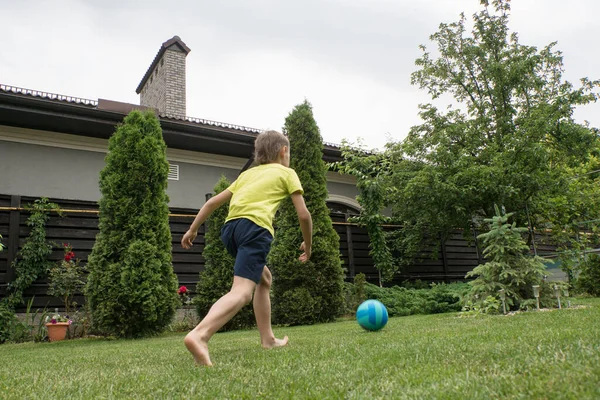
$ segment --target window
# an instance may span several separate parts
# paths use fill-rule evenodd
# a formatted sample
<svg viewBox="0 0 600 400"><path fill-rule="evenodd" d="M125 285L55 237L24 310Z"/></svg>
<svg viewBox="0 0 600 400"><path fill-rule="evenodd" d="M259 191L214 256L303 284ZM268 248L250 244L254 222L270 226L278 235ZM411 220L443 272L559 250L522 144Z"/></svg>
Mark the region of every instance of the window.
<svg viewBox="0 0 600 400"><path fill-rule="evenodd" d="M178 181L179 179L179 165L169 163L169 167L168 180L173 180Z"/></svg>

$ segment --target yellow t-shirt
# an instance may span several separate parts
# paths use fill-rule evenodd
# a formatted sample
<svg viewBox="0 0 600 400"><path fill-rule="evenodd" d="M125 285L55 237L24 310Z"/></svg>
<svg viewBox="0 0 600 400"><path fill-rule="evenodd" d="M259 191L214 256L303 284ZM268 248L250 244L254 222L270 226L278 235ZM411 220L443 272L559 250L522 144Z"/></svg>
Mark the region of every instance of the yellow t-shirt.
<svg viewBox="0 0 600 400"><path fill-rule="evenodd" d="M226 222L234 219L245 218L266 229L274 236L272 221L281 201L291 194L299 191L302 195L303 190L299 179L295 171L278 163L270 163L257 166L242 173L227 189L233 193L229 206L229 212Z"/></svg>

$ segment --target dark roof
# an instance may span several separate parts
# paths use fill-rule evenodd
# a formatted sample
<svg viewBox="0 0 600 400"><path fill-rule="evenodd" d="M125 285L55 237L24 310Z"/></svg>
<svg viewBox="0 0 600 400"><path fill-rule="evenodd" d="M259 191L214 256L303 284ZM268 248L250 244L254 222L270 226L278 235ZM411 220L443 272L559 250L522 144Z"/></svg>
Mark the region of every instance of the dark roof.
<svg viewBox="0 0 600 400"><path fill-rule="evenodd" d="M109 139L116 127L131 110L142 108L138 105L104 100L99 101L21 88L0 84L0 124L4 125L59 132L83 136L96 137ZM254 138L263 130L233 124L189 117L181 118L165 115L159 115L165 141L169 147L187 150L249 158L253 152ZM324 143L323 155L326 162L338 161L341 159L340 145Z"/></svg>
<svg viewBox="0 0 600 400"><path fill-rule="evenodd" d="M20 88L2 84L0 84L0 92L9 93L20 95L35 97L43 99L80 105L86 106L92 108L96 108L98 105L98 101L63 95L45 92L29 89Z"/></svg>
<svg viewBox="0 0 600 400"><path fill-rule="evenodd" d="M162 44L159 50L152 63L146 72L136 90L136 93L139 94L147 80L150 76L167 49L174 45L178 47L187 55L191 51L189 47L181 40L179 36L175 36Z"/></svg>
<svg viewBox="0 0 600 400"><path fill-rule="evenodd" d="M8 93L23 96L58 102L84 106L88 108L121 113L126 114L135 109L148 109L152 108L128 103L125 103L102 99L97 100L93 100L40 91L0 84L0 93ZM259 134L262 130L245 126L193 117L180 118L165 114L158 114L161 120L168 120L181 122L185 122L213 127L224 128L246 132Z"/></svg>

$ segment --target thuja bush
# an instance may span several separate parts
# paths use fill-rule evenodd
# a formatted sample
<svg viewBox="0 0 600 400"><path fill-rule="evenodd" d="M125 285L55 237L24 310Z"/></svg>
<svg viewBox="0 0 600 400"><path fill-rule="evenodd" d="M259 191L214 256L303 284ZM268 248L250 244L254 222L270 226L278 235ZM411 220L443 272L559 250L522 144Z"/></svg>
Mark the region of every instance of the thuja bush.
<svg viewBox="0 0 600 400"><path fill-rule="evenodd" d="M313 218L313 246L311 260L303 264L298 259L302 236L296 212L290 199L283 201L276 222L277 229L268 260L268 264L273 272L273 320L278 323L293 325L332 321L344 311L343 282L344 273L341 265L339 249L339 237L333 227L327 206L326 167L322 159L323 144L319 129L314 119L311 106L307 101L295 107L287 117L285 123L285 132L290 140L291 152L291 160L290 167L296 171L302 184L307 207Z"/></svg>
<svg viewBox="0 0 600 400"><path fill-rule="evenodd" d="M196 287L196 295L193 300L199 317L203 318L208 312L211 306L222 296L230 290L233 279L233 267L235 260L227 251L220 237L220 232L228 213L228 205L223 205L212 213L206 222L205 245L202 254L205 260L205 265L199 276L199 281ZM255 319L251 303L240 310L221 330L231 330L249 327L255 325ZM215 195L228 188L231 183L223 175L214 188Z"/></svg>
<svg viewBox="0 0 600 400"><path fill-rule="evenodd" d="M94 330L122 337L139 337L155 334L165 329L171 321L178 303L176 277L173 271L171 253L172 247L169 223L168 197L166 193L168 169L166 150L159 121L153 113L132 111L109 140L109 152L105 160L106 164L100 174L99 231L88 264L89 275L86 289Z"/></svg>

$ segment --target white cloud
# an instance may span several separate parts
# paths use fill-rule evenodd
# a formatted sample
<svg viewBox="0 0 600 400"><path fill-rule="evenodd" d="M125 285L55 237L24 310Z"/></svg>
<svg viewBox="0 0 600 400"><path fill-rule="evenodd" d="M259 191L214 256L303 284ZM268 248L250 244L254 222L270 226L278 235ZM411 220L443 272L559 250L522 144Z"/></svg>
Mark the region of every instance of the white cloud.
<svg viewBox="0 0 600 400"><path fill-rule="evenodd" d="M188 56L187 113L192 116L254 127L280 129L292 108L306 98L311 102L324 139L330 142L363 137L369 146L382 147L387 134L400 141L418 121L418 104L429 100L425 93L410 85L410 73L415 70L414 61L419 55L418 44L428 44L428 36L436 31L439 23L456 21L463 10L468 18L481 7L478 0L423 0L418 2L391 0L305 0L301 2L286 2L273 0L181 1L174 3L152 0L143 2L107 0L100 3L70 0L17 2L0 0L3 12L0 35L3 39L3 50L0 54L0 83L94 99L101 98L136 103L140 100L134 91L162 43L177 34L193 50ZM594 0L575 0L567 4L558 0L522 0L513 2L511 29L519 32L522 43L541 47L556 40L565 57L566 78L575 83L582 76L599 77L600 61L594 50L598 44L594 18L600 7ZM576 118L589 119L594 126L600 125L596 104L576 111Z"/></svg>

